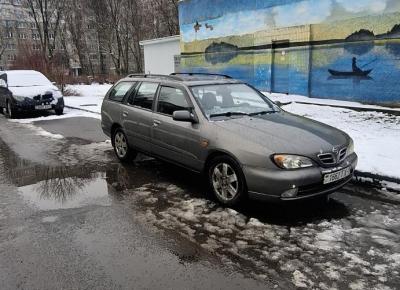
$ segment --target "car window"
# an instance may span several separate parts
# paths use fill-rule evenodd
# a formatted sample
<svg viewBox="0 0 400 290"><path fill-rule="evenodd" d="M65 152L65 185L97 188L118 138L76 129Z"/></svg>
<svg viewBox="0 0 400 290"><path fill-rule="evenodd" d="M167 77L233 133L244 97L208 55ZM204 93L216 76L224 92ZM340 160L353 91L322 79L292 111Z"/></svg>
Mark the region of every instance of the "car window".
<svg viewBox="0 0 400 290"><path fill-rule="evenodd" d="M127 103L131 105L133 105L134 98L137 92L137 88L138 84L137 81L135 84L134 82L133 88L129 93L128 97L127 98Z"/></svg>
<svg viewBox="0 0 400 290"><path fill-rule="evenodd" d="M223 114L231 114L233 113L246 115L247 114L254 114L258 112L269 112L273 113L276 109L273 104L266 98L261 96L261 94L252 88L244 84L219 84L217 85L205 85L192 87L191 89L196 99L203 110L208 117Z"/></svg>
<svg viewBox="0 0 400 290"><path fill-rule="evenodd" d="M143 82L140 86L137 93L135 97L132 105L151 110L155 96L158 87L158 83L149 83Z"/></svg>
<svg viewBox="0 0 400 290"><path fill-rule="evenodd" d="M129 90L130 90L134 83L130 82L122 82L118 84L112 89L112 90L109 95L109 99L113 101L122 102L125 96Z"/></svg>
<svg viewBox="0 0 400 290"><path fill-rule="evenodd" d="M185 96L184 92L180 89L169 87L162 87L160 91L159 97L158 101L157 112L165 114L170 115L172 116L175 111L184 110L188 110L190 106L189 105Z"/></svg>

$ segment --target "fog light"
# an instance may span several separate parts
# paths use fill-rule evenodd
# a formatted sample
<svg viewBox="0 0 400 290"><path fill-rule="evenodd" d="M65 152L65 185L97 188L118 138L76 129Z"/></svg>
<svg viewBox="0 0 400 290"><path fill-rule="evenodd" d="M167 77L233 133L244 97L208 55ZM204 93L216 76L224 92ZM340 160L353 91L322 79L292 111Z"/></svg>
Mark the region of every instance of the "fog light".
<svg viewBox="0 0 400 290"><path fill-rule="evenodd" d="M298 189L297 188L293 188L293 189L288 190L284 192L281 196L283 198L291 198L296 197L298 193Z"/></svg>

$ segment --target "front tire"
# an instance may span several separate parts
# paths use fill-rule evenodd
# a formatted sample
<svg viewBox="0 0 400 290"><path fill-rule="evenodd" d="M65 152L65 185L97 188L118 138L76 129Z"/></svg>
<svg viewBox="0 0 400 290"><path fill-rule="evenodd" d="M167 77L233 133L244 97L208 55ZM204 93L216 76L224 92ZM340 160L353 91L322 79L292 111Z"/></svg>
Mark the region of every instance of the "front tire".
<svg viewBox="0 0 400 290"><path fill-rule="evenodd" d="M12 119L16 117L16 114L13 109L10 101L7 101L6 106L7 106L6 109L6 114L7 118Z"/></svg>
<svg viewBox="0 0 400 290"><path fill-rule="evenodd" d="M208 178L210 187L214 195L218 200L221 204L228 206L234 206L238 204L244 200L247 196L247 188L245 178L242 170L239 164L232 158L228 156L218 156L211 161L208 170Z"/></svg>
<svg viewBox="0 0 400 290"><path fill-rule="evenodd" d="M62 108L59 108L55 109L55 114L59 116L62 115L63 115L64 111L64 110L63 106Z"/></svg>
<svg viewBox="0 0 400 290"><path fill-rule="evenodd" d="M116 129L113 135L113 143L114 151L118 159L122 162L129 162L133 160L137 156L137 152L131 149L128 143L128 140L125 134L121 128L117 128L119 129Z"/></svg>

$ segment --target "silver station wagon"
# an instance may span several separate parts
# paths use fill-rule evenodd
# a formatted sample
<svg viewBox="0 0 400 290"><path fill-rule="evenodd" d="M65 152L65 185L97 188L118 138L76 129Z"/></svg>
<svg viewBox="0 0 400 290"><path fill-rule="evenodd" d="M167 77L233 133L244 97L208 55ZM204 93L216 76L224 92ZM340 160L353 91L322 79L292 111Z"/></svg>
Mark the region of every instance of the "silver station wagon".
<svg viewBox="0 0 400 290"><path fill-rule="evenodd" d="M260 92L249 85L222 75L194 74L174 74L169 76L147 75L131 75L115 84L106 95L102 107L102 129L110 137L117 156L121 161L131 161L139 152L177 164L193 171L206 174L210 189L221 203L232 206L249 197L253 199L282 201L295 200L327 195L339 189L351 180L357 164L357 160L352 139L345 133L330 126L286 112Z"/></svg>

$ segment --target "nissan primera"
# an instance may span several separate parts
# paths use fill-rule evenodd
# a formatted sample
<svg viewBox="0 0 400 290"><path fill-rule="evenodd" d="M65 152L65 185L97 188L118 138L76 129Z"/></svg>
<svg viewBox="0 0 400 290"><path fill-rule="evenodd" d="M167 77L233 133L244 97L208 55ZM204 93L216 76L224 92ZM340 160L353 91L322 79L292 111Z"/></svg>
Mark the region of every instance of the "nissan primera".
<svg viewBox="0 0 400 290"><path fill-rule="evenodd" d="M286 112L257 90L247 84L222 76L187 74L177 74L169 76L133 75L121 80L112 87L105 97L102 107L102 126L104 133L111 137L116 156L122 161L131 161L140 152L168 161L206 175L211 190L221 203L232 206L249 197L253 199L287 201L327 195L339 189L351 180L357 164L357 158L352 140L346 133L325 124Z"/></svg>

